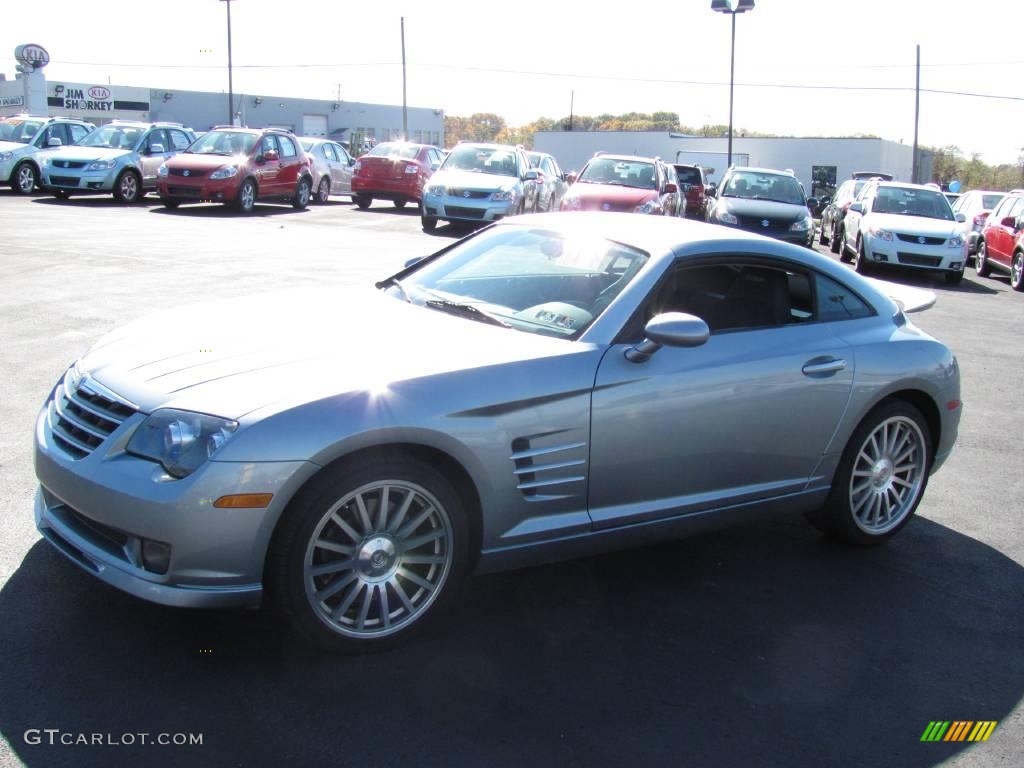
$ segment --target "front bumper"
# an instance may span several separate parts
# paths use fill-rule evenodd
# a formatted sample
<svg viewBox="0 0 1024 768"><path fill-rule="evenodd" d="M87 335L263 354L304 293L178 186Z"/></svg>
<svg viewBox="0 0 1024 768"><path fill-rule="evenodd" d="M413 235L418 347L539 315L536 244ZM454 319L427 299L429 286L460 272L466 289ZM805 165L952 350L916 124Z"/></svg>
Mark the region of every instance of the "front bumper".
<svg viewBox="0 0 1024 768"><path fill-rule="evenodd" d="M448 195L436 195L426 194L423 199L423 215L451 221L493 222L515 214L521 201L518 196L510 201L493 201L488 198L480 199L470 199Z"/></svg>
<svg viewBox="0 0 1024 768"><path fill-rule="evenodd" d="M234 201L237 197L244 175L240 173L235 176L227 179L211 180L207 177L183 177L177 176L159 177L157 184L157 191L161 199L179 202L193 202L197 203L210 202L224 203Z"/></svg>
<svg viewBox="0 0 1024 768"><path fill-rule="evenodd" d="M4 161L0 161L0 184L8 184L12 182L11 175L13 174L14 168L21 158L16 158Z"/></svg>
<svg viewBox="0 0 1024 768"><path fill-rule="evenodd" d="M48 402L37 419L35 439L35 469L40 485L35 504L35 522L41 534L66 557L101 580L135 596L158 603L182 607L252 606L261 602L263 562L275 524L293 493L319 468L308 462L208 462L187 478L172 481L158 464L123 452L128 440L145 416L138 412L124 421L93 453L75 460L52 438ZM222 495L247 492L274 493L270 506L263 509L222 509L211 506ZM162 573L144 555L146 542L169 545L170 552Z"/></svg>
<svg viewBox="0 0 1024 768"><path fill-rule="evenodd" d="M945 272L962 272L967 261L968 247L966 243L958 247L950 247L946 245L924 245L903 241L896 238L890 241L869 235L865 235L863 243L869 262L877 266L891 266Z"/></svg>
<svg viewBox="0 0 1024 768"><path fill-rule="evenodd" d="M84 169L69 169L47 166L42 168L41 175L41 185L46 188L84 192L109 192L113 191L116 178L122 168L118 167L109 170L97 171L91 171Z"/></svg>

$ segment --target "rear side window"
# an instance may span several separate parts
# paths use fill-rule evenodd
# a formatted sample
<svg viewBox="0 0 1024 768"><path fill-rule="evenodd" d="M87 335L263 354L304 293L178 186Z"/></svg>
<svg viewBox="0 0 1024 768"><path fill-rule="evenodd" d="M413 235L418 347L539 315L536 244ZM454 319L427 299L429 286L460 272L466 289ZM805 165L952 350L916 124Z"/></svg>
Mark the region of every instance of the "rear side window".
<svg viewBox="0 0 1024 768"><path fill-rule="evenodd" d="M992 210L999 202L1003 196L1001 195L984 195L982 198L982 210Z"/></svg>
<svg viewBox="0 0 1024 768"><path fill-rule="evenodd" d="M297 153L296 147L293 141L287 136L278 136L277 138L281 147L281 156L284 158L288 158L295 157Z"/></svg>
<svg viewBox="0 0 1024 768"><path fill-rule="evenodd" d="M701 177L700 172L696 169L683 166L675 166L676 173L680 182L684 184L701 184Z"/></svg>
<svg viewBox="0 0 1024 768"><path fill-rule="evenodd" d="M825 322L862 318L871 316L873 312L868 305L849 289L835 281L815 272L815 286L817 309L817 320Z"/></svg>
<svg viewBox="0 0 1024 768"><path fill-rule="evenodd" d="M322 145L322 151L326 158L331 161L336 162L338 161L338 157L334 149L333 145L326 143Z"/></svg>

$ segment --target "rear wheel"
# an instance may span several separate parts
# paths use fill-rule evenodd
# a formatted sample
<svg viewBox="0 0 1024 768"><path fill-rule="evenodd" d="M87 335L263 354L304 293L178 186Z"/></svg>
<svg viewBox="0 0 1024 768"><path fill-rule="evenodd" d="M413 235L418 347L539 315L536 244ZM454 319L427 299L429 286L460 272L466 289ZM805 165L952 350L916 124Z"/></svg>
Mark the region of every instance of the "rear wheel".
<svg viewBox="0 0 1024 768"><path fill-rule="evenodd" d="M372 197L364 194L354 194L352 198L357 207L362 210L365 210L369 208L372 202Z"/></svg>
<svg viewBox="0 0 1024 768"><path fill-rule="evenodd" d="M292 207L299 210L305 209L309 203L312 193L312 182L309 177L305 177L300 180L294 196L292 199Z"/></svg>
<svg viewBox="0 0 1024 768"><path fill-rule="evenodd" d="M829 244L829 238L827 238L825 233L826 229L823 221L820 226L819 237L819 244L824 245Z"/></svg>
<svg viewBox="0 0 1024 768"><path fill-rule="evenodd" d="M421 224L423 231L428 232L435 230L439 220L435 217L423 215L425 216L421 216Z"/></svg>
<svg viewBox="0 0 1024 768"><path fill-rule="evenodd" d="M400 209L404 208L406 204L406 200L395 200L394 199L393 204L395 208Z"/></svg>
<svg viewBox="0 0 1024 768"><path fill-rule="evenodd" d="M161 200L164 207L170 209L177 209L181 202L174 200L166 200Z"/></svg>
<svg viewBox="0 0 1024 768"><path fill-rule="evenodd" d="M326 203L329 201L330 191L330 180L326 177L322 178L318 187L316 199L318 203Z"/></svg>
<svg viewBox="0 0 1024 768"><path fill-rule="evenodd" d="M931 441L927 423L917 408L903 400L892 400L879 406L866 417L853 433L840 460L829 496L822 508L808 516L811 522L823 531L849 542L861 545L878 544L893 536L910 520L925 490L931 463Z"/></svg>
<svg viewBox="0 0 1024 768"><path fill-rule="evenodd" d="M952 285L958 285L962 282L963 276L963 272L945 272L945 283Z"/></svg>
<svg viewBox="0 0 1024 768"><path fill-rule="evenodd" d="M251 179L245 179L239 189L237 197L233 203L234 209L242 213L251 213L254 207L257 193L255 182Z"/></svg>
<svg viewBox="0 0 1024 768"><path fill-rule="evenodd" d="M38 174L35 167L29 162L21 162L15 169L11 179L13 190L19 194L26 195L33 192L38 182Z"/></svg>
<svg viewBox="0 0 1024 768"><path fill-rule="evenodd" d="M989 277L991 268L987 260L987 247L984 240L980 240L978 244L975 260L975 264L976 274L980 277Z"/></svg>
<svg viewBox="0 0 1024 768"><path fill-rule="evenodd" d="M871 270L871 266L869 262L863 241L862 239L858 241L854 267L858 273L864 275L869 274Z"/></svg>
<svg viewBox="0 0 1024 768"><path fill-rule="evenodd" d="M1024 291L1024 253L1019 251L1014 254L1011 264L1010 283L1012 288L1017 291Z"/></svg>
<svg viewBox="0 0 1024 768"><path fill-rule="evenodd" d="M839 254L842 261L846 260L845 250L843 246L842 238L844 237L844 230L840 229L838 225L833 224L831 237L830 240L830 251L833 253Z"/></svg>
<svg viewBox="0 0 1024 768"><path fill-rule="evenodd" d="M127 204L132 204L139 200L141 196L141 181L137 173L131 170L127 170L122 172L115 182L114 189L114 197L120 202Z"/></svg>
<svg viewBox="0 0 1024 768"><path fill-rule="evenodd" d="M64 200L68 199L70 196L70 192L63 190L55 189L50 191L56 198Z"/></svg>

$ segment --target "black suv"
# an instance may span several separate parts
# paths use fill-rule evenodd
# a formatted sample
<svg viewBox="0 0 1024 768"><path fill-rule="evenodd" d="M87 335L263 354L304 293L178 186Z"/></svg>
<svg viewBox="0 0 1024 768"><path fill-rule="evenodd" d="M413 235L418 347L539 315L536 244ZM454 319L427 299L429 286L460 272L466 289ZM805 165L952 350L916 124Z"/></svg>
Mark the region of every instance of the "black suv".
<svg viewBox="0 0 1024 768"><path fill-rule="evenodd" d="M822 245L830 244L830 248L833 253L839 253L843 237L843 222L849 205L855 200L868 180L864 179L850 179L841 184L821 215L821 229L819 241Z"/></svg>
<svg viewBox="0 0 1024 768"><path fill-rule="evenodd" d="M813 246L814 228L803 187L791 171L743 167L734 167L729 169L716 191L709 193L713 199L708 209L707 222L739 228L808 247Z"/></svg>

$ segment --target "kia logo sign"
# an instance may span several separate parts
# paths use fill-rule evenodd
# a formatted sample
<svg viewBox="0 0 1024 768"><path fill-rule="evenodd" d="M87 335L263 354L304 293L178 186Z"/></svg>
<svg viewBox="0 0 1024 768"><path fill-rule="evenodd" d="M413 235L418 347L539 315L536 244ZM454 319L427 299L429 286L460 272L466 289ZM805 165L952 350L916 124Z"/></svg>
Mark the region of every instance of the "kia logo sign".
<svg viewBox="0 0 1024 768"><path fill-rule="evenodd" d="M111 90L102 86L95 86L90 88L88 92L90 97L93 99L102 101L109 100L111 96Z"/></svg>
<svg viewBox="0 0 1024 768"><path fill-rule="evenodd" d="M50 56L46 49L41 46L34 44L24 44L16 47L15 52L15 58L20 64L40 69L46 66L50 60Z"/></svg>

